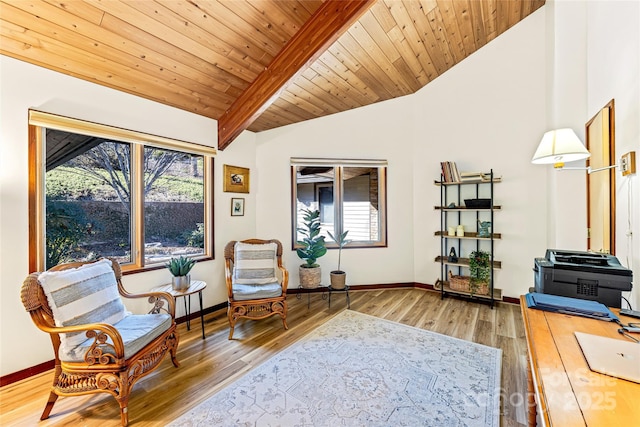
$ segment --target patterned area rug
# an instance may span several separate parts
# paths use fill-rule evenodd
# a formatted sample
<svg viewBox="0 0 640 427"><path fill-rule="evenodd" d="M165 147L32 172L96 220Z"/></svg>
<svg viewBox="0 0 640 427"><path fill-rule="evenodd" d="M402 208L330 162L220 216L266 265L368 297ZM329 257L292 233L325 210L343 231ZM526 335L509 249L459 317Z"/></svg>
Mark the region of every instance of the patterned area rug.
<svg viewBox="0 0 640 427"><path fill-rule="evenodd" d="M297 342L246 374L174 421L169 426L363 426L499 426L501 350L381 319L346 309Z"/></svg>

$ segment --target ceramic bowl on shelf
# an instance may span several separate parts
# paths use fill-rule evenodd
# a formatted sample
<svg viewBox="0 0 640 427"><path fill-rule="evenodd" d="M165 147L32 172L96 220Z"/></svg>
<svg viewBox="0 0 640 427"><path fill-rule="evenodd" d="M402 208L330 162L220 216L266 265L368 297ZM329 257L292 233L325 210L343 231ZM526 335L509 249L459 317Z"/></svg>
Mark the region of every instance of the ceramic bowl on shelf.
<svg viewBox="0 0 640 427"><path fill-rule="evenodd" d="M484 199L476 198L478 199L464 199L465 206L468 208L490 208L491 206L491 199L488 198Z"/></svg>

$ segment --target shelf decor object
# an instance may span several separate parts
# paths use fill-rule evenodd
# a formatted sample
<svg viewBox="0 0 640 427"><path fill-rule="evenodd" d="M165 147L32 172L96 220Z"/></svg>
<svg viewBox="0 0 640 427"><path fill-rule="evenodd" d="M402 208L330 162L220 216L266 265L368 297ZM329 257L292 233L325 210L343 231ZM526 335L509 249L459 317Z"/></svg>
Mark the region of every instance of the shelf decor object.
<svg viewBox="0 0 640 427"><path fill-rule="evenodd" d="M491 207L491 199L485 198L476 198L474 199L465 199L464 201L465 207L474 209L477 208L482 208L487 209Z"/></svg>
<svg viewBox="0 0 640 427"><path fill-rule="evenodd" d="M463 276L455 275L449 270L449 285L451 290L460 292L464 294L469 294L470 296L479 295L489 295L489 285L487 282L483 282L475 284L476 285L472 284L472 278L468 276Z"/></svg>
<svg viewBox="0 0 640 427"><path fill-rule="evenodd" d="M478 233L478 237L487 238L491 237L490 236L490 232L489 230L491 226L491 221L482 221L478 220L478 227L479 225Z"/></svg>

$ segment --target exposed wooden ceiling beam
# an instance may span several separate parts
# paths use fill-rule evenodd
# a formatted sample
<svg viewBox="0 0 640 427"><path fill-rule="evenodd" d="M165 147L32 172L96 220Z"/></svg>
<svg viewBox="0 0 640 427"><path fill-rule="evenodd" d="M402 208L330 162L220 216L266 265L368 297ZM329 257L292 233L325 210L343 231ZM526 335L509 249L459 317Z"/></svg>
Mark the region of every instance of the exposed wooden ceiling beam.
<svg viewBox="0 0 640 427"><path fill-rule="evenodd" d="M376 0L326 0L317 10L243 93L237 98L218 121L218 149L223 150L243 131L271 105L290 81L308 64L314 61L334 42L365 12L374 4Z"/></svg>
<svg viewBox="0 0 640 427"><path fill-rule="evenodd" d="M0 54L91 82L219 121L230 110L222 125L231 133L244 129L259 132L413 94L545 4L545 0L378 0L351 25L345 24L350 14L331 9L337 7L366 8L366 0L277 0L209 0L158 0L146 1L116 0L102 1L0 0ZM340 16L345 20L341 35L327 48L317 49L323 42L317 27L331 35L341 25ZM234 105L235 100L269 67L259 84ZM289 54L281 56L279 70L274 60L289 42ZM221 145L225 147L234 136L222 132ZM256 90L272 80L278 80L264 93ZM294 60L292 54L304 47L304 55ZM261 112L244 108L269 106ZM289 74L277 75L283 70L295 75L288 80ZM317 59L305 62L317 50ZM312 23L307 23L315 13L317 20Z"/></svg>

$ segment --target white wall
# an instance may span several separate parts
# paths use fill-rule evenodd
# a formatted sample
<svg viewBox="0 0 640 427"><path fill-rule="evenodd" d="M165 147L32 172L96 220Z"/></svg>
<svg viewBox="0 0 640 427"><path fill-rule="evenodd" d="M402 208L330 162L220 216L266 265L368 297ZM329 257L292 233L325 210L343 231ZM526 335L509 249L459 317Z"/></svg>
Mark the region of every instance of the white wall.
<svg viewBox="0 0 640 427"><path fill-rule="evenodd" d="M495 176L502 176L503 182L494 186L495 203L503 208L494 213L494 232L502 234L502 239L495 241L495 259L502 261L502 269L495 271L495 286L503 290L503 295L517 298L533 285L532 269L535 257L545 256L546 202L544 187L545 170L529 162L545 129L545 17L542 9L537 11L424 88L415 96L418 107L419 123L414 143L415 179L415 212L414 225L416 237L415 249L416 281L431 284L440 276L440 266L432 261L440 252L438 239L432 235L439 227L439 213L432 208L440 202L440 189L432 184L439 176L439 161L455 161L459 170L487 172L493 168Z"/></svg>
<svg viewBox="0 0 640 427"><path fill-rule="evenodd" d="M298 267L302 262L291 248L291 183L289 162L291 157L308 157L388 160L387 188L388 248L345 249L342 255L341 268L347 272L349 285L410 282L414 282L413 265L414 231L412 226L413 220L413 161L410 152L415 133L413 115L414 107L413 98L409 96L257 134L257 168L259 180L257 207L261 213L256 222L258 233L261 237L274 237L282 240L285 250L284 262L290 271L290 288L297 288L299 284ZM318 261L322 268L323 283L329 283L329 272L337 267L337 250L331 250Z"/></svg>
<svg viewBox="0 0 640 427"><path fill-rule="evenodd" d="M557 3L551 0L545 8L547 23L547 82L546 91L548 95L546 105L548 130L567 127L573 129L582 141L584 141L584 125L587 120L586 101L587 86L586 51L585 41L586 29L586 4L582 1L572 1ZM547 244L551 248L586 250L587 235L586 228L586 196L585 173L580 171L558 171L549 165L537 167L545 168L548 210ZM584 167L586 163L582 161L566 165L573 167ZM576 209L577 205L585 209Z"/></svg>
<svg viewBox="0 0 640 427"><path fill-rule="evenodd" d="M34 326L20 301L20 286L28 274L28 164L27 160L28 108L34 108L49 112L211 146L217 145L217 125L216 121L70 77L0 55L0 148L0 375L5 375L52 359L51 346L48 336ZM226 288L224 284L223 246L228 240L252 236L255 231L255 189L247 196L222 192L222 163L253 168L255 155L254 134L245 131L227 150L218 154L215 160L215 261L200 262L194 267L192 276L209 284L203 294L205 308L226 301ZM165 269L125 276L122 283L132 292L144 291L169 281L169 274ZM230 200L232 196L246 197L247 207L244 217L230 217ZM178 304L178 316L184 316L183 304ZM128 309L135 310L138 306L129 304Z"/></svg>
<svg viewBox="0 0 640 427"><path fill-rule="evenodd" d="M636 151L636 156L640 155L640 2L636 0L628 1L580 1L556 0L547 2L547 16L555 21L553 45L548 48L555 53L553 81L548 90L553 96L553 101L549 107L553 114L550 118L557 124L571 127L584 139L584 124L612 99L615 99L615 149L618 162L621 155L630 151ZM616 256L623 265L633 270L635 278L635 290L624 294L636 309L640 306L640 286L637 281L640 274L640 186L638 174L624 178L618 170L616 174ZM572 243L578 249L585 249L586 216L575 222L569 223L567 213L576 213L575 206L583 206L585 198L584 173L550 171L556 181L551 188L563 205L553 210L558 226L557 235L561 235L562 230L571 230L573 235L581 237ZM560 241L569 242L566 234Z"/></svg>
<svg viewBox="0 0 640 427"><path fill-rule="evenodd" d="M545 128L545 60L544 13L538 11L431 83L414 95L258 134L257 154L260 185L257 208L266 215L257 217L258 234L277 236L290 246L291 214L267 215L268 210L281 205L288 209L290 201L290 177L288 165L289 157L375 158L388 160L388 247L384 249L349 249L343 255L343 268L348 272L350 284L370 284L416 282L433 284L440 274L440 267L433 259L440 254L440 240L433 235L440 225L439 214L433 208L439 204L439 188L432 183L440 175L440 161L455 160L461 170L493 170L505 180L495 188L497 202L505 208L495 216L495 231L503 234L503 240L496 242L496 258L503 262L503 269L496 274L497 284L508 296L517 297L533 285L533 257L544 255L546 222L545 192L538 185L546 178L544 169L531 165L530 159ZM330 251L321 261L325 281L336 262L337 251ZM287 264L296 268L300 261L293 251L288 251ZM298 286L297 273L292 275L292 286Z"/></svg>

